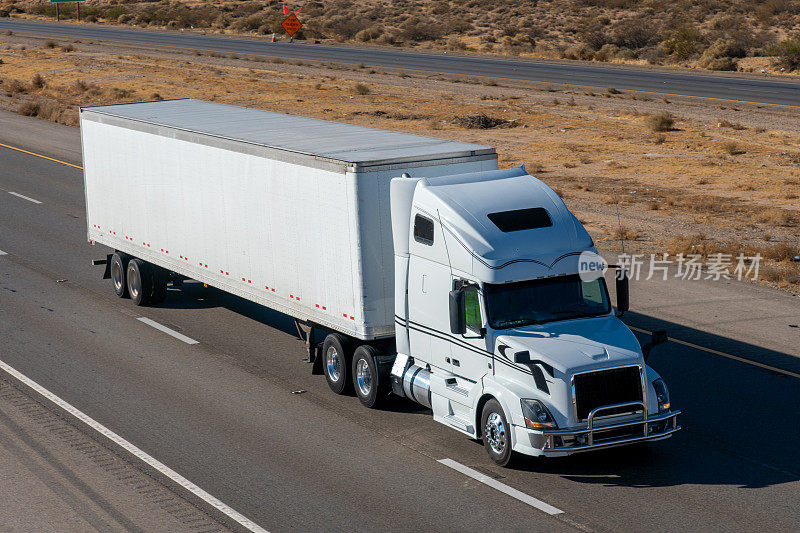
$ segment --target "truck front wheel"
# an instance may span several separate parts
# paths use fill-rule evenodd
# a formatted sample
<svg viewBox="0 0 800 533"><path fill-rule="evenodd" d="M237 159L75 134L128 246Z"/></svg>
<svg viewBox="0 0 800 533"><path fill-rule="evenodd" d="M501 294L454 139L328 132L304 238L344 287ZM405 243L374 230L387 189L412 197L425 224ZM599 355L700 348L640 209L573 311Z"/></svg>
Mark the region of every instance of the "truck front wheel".
<svg viewBox="0 0 800 533"><path fill-rule="evenodd" d="M335 333L328 335L325 339L322 352L324 373L329 386L334 393L338 394L342 394L346 392L351 384L350 377L350 362L352 358L352 354L349 350L349 344L343 336Z"/></svg>
<svg viewBox="0 0 800 533"><path fill-rule="evenodd" d="M133 302L138 306L146 305L150 300L152 292L152 272L148 263L138 258L134 258L129 261L126 273L128 292Z"/></svg>
<svg viewBox="0 0 800 533"><path fill-rule="evenodd" d="M363 405L369 408L375 408L380 406L388 395L388 376L384 376L378 363L379 350L370 345L361 345L354 351L352 366L353 383L356 394Z"/></svg>
<svg viewBox="0 0 800 533"><path fill-rule="evenodd" d="M508 423L501 405L496 399L491 399L485 405L482 412L481 421L481 426L483 442L488 454L494 462L502 466L507 466L512 457L511 440L511 428Z"/></svg>

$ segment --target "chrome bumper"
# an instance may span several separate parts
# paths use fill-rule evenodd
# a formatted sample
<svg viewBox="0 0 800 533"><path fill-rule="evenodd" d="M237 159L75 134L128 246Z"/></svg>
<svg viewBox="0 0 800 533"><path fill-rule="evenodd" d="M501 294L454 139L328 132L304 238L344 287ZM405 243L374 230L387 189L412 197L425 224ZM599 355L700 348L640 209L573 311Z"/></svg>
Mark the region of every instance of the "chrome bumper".
<svg viewBox="0 0 800 533"><path fill-rule="evenodd" d="M542 432L546 440L542 452L546 455L561 455L565 453L574 453L624 445L644 441L666 438L681 429L677 424L677 417L681 411L670 411L649 417L646 405L642 402L630 402L599 407L589 413L586 429L566 430L546 430ZM637 413L641 414L641 419L609 424L595 427L595 419L598 413L627 407L638 407Z"/></svg>

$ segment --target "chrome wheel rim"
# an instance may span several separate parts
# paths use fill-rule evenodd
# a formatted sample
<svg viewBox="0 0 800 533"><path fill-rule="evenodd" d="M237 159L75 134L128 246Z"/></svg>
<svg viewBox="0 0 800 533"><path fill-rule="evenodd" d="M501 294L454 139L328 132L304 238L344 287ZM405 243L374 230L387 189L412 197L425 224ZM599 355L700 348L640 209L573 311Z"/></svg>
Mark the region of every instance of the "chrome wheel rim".
<svg viewBox="0 0 800 533"><path fill-rule="evenodd" d="M359 359L356 368L356 381L359 392L362 397L368 397L371 391L372 385L372 377L368 362L363 359Z"/></svg>
<svg viewBox="0 0 800 533"><path fill-rule="evenodd" d="M111 268L111 272L114 286L117 292L121 291L123 287L122 273L122 269L121 265L117 262L112 262Z"/></svg>
<svg viewBox="0 0 800 533"><path fill-rule="evenodd" d="M134 299L136 298L139 292L139 285L140 285L138 276L135 270L131 269L128 274L128 285L130 296Z"/></svg>
<svg viewBox="0 0 800 533"><path fill-rule="evenodd" d="M326 370L330 379L335 382L339 381L341 374L341 361L338 352L334 346L330 346L326 352Z"/></svg>
<svg viewBox="0 0 800 533"><path fill-rule="evenodd" d="M487 418L485 427L484 436L493 452L501 456L505 452L507 445L507 435L506 428L501 416L497 412L492 412Z"/></svg>

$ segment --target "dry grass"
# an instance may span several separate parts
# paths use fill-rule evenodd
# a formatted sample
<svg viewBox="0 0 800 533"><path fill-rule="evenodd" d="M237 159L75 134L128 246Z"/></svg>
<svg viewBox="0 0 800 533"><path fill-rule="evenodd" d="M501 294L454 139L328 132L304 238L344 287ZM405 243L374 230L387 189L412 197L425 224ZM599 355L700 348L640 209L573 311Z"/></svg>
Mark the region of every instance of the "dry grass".
<svg viewBox="0 0 800 533"><path fill-rule="evenodd" d="M612 234L612 238L617 240L622 239L628 241L635 241L640 237L640 233L629 228L623 225L621 226L617 225Z"/></svg>
<svg viewBox="0 0 800 533"><path fill-rule="evenodd" d="M590 212L596 239L609 235L618 238L614 204L639 215L626 219L625 235L634 248L649 248L682 232L690 235L702 230L709 244L741 237L752 240L754 224L758 224L756 234L771 233L775 242L797 240L799 215L796 195L800 195L798 168L790 155L800 153L800 140L795 132L770 131L757 137L748 121L748 130L708 128L717 111L702 122L676 103L675 112L685 118L669 134L643 133L643 114L658 113L659 102L633 109L628 98L595 99L592 106L586 106L587 96L572 104L552 108L547 90L455 84L412 72L404 77L382 71L374 75L353 66L314 67L280 63L245 63L191 55L192 62L116 52L112 56L91 51L88 46L78 54L61 54L34 45L27 50L0 51L4 62L0 106L29 114L71 125L77 124L77 106L140 100L187 97L333 120L496 146L504 168L526 163L528 171L563 191L575 192L566 202L580 216ZM734 158L720 157L720 143L733 141L746 152ZM354 96L354 87L360 83L370 88L369 97ZM45 85L35 89L29 81L39 72ZM571 100L571 92L559 93L562 101Z"/></svg>

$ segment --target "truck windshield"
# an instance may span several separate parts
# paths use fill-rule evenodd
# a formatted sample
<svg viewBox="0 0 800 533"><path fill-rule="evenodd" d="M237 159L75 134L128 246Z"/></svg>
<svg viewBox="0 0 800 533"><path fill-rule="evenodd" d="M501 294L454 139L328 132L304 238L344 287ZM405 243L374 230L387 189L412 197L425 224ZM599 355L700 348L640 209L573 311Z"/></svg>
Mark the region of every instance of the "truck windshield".
<svg viewBox="0 0 800 533"><path fill-rule="evenodd" d="M484 288L486 306L489 324L494 329L503 329L560 320L603 315L610 311L608 292L603 278L584 282L577 274L557 277L504 284L486 284Z"/></svg>

